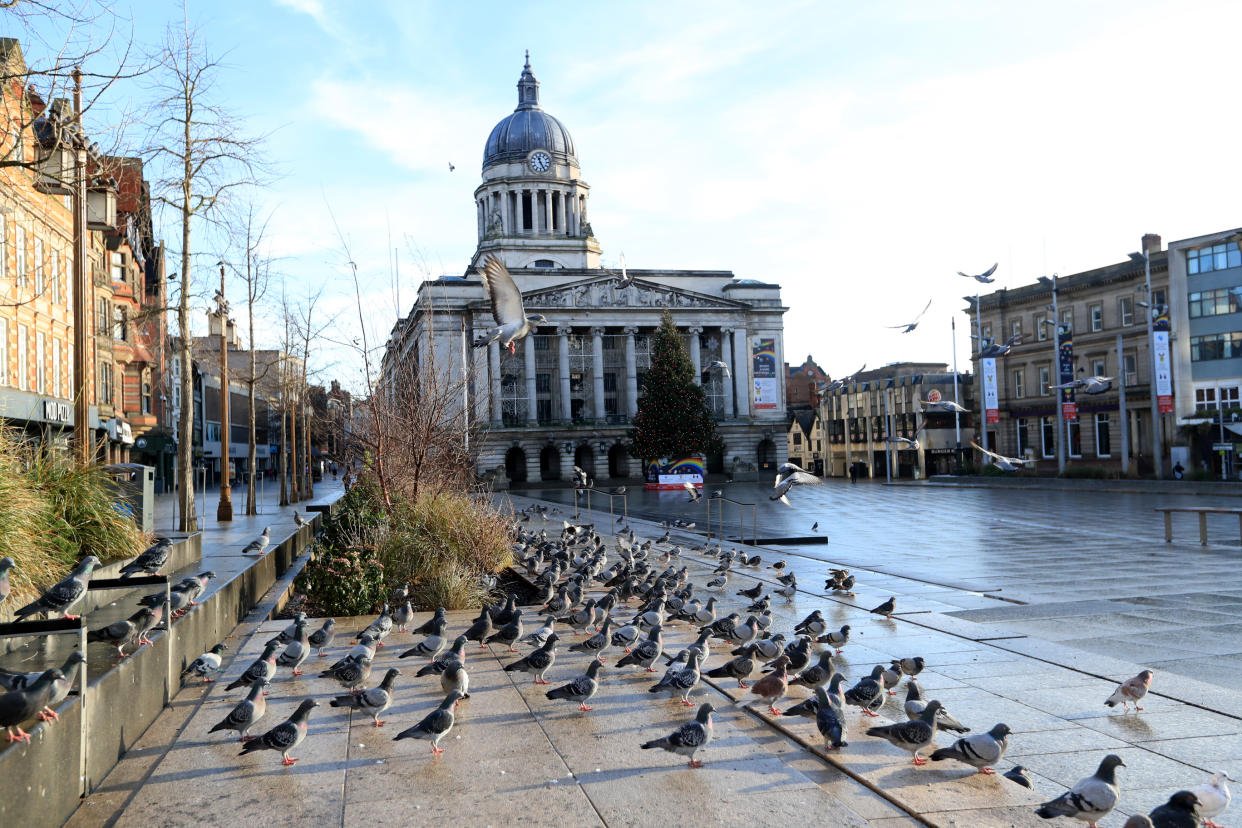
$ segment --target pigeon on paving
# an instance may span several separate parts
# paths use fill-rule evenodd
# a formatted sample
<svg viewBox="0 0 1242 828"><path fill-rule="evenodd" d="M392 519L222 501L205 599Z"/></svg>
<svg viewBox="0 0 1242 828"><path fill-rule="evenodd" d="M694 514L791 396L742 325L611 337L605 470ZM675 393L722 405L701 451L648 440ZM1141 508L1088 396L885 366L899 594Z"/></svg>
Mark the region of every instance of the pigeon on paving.
<svg viewBox="0 0 1242 828"><path fill-rule="evenodd" d="M21 621L32 615L45 612L49 618L52 612L59 612L66 620L75 620L80 616L70 615L69 611L85 594L92 570L100 565L100 559L92 555L82 560L70 575L49 588L37 600L14 611L14 621Z"/></svg>
<svg viewBox="0 0 1242 828"><path fill-rule="evenodd" d="M815 691L818 704L815 715L817 728L824 740L825 750L829 751L839 749L849 745L845 740L847 727L842 707L837 699L830 695L824 687L816 686Z"/></svg>
<svg viewBox="0 0 1242 828"><path fill-rule="evenodd" d="M1203 824L1196 811L1200 801L1193 792L1186 790L1176 792L1170 797L1168 802L1152 810L1149 815L1153 828L1198 828Z"/></svg>
<svg viewBox="0 0 1242 828"><path fill-rule="evenodd" d="M300 667L309 655L311 649L306 631L306 622L304 620L297 624L294 639L288 643L284 650L277 658L277 665L291 667L293 677L302 675Z"/></svg>
<svg viewBox="0 0 1242 828"><path fill-rule="evenodd" d="M383 727L385 722L378 718L390 705L393 699L393 686L399 673L398 669L389 669L378 687L358 693L334 697L329 703L331 707L352 709L359 710L370 715L373 720L373 727Z"/></svg>
<svg viewBox="0 0 1242 828"><path fill-rule="evenodd" d="M232 690L240 686L248 685L257 680L266 683L270 682L276 673L276 652L280 647L279 642L271 641L266 644L261 656L250 664L242 675L226 686L225 690Z"/></svg>
<svg viewBox="0 0 1242 828"><path fill-rule="evenodd" d="M426 635L431 633L435 629L435 624L438 620L446 618L446 612L445 608L441 607L434 611L432 618L430 618L419 627L409 631L414 635ZM405 600L404 595L399 600Z"/></svg>
<svg viewBox="0 0 1242 828"><path fill-rule="evenodd" d="M373 659L376 651L376 641L371 635L365 635L357 642L344 657L327 668L323 675L326 675L343 666L350 661L355 661L364 658Z"/></svg>
<svg viewBox="0 0 1242 828"><path fill-rule="evenodd" d="M1004 777L1017 784L1033 790L1033 784L1024 766L1018 765L1003 773Z"/></svg>
<svg viewBox="0 0 1242 828"><path fill-rule="evenodd" d="M902 674L899 666L899 662L894 661L891 666L882 670L881 679L884 688L888 695L893 696L898 695L893 688L899 684Z"/></svg>
<svg viewBox="0 0 1242 828"><path fill-rule="evenodd" d="M485 330L473 339L473 347L484 347L493 342L498 342L501 348L512 355L516 353L516 341L525 337L547 321L542 314L525 314L521 293L505 265L492 253L485 258L481 278L487 291L489 301L496 326Z"/></svg>
<svg viewBox="0 0 1242 828"><path fill-rule="evenodd" d="M295 639L297 631L297 625L300 623L305 623L308 615L304 612L298 612L291 623L283 629L275 639L281 643L287 643Z"/></svg>
<svg viewBox="0 0 1242 828"><path fill-rule="evenodd" d="M898 660L894 660L894 664L900 667L902 674L912 677L916 676L925 668L925 660L920 655L912 658L903 658Z"/></svg>
<svg viewBox="0 0 1242 828"><path fill-rule="evenodd" d="M264 555L270 542L270 526L264 528L261 534L243 548L243 554L255 554Z"/></svg>
<svg viewBox="0 0 1242 828"><path fill-rule="evenodd" d="M220 670L223 654L228 647L223 643L219 643L210 650L202 654L184 668L181 674L183 679L188 675L192 674L202 677L202 683L210 683L214 681L211 675Z"/></svg>
<svg viewBox="0 0 1242 828"><path fill-rule="evenodd" d="M844 700L847 704L859 707L865 715L876 717L875 711L882 707L885 699L885 695L881 682L881 675L885 669L881 666L877 665L869 676L862 679L843 694Z"/></svg>
<svg viewBox="0 0 1242 828"><path fill-rule="evenodd" d="M331 618L327 618L323 623L320 629L310 635L308 639L308 643L317 650L317 654L320 658L325 657L324 650L332 645L335 637L335 620Z"/></svg>
<svg viewBox="0 0 1242 828"><path fill-rule="evenodd" d="M703 703L699 708L694 720L684 724L668 736L640 744L642 750L657 748L689 758L689 766L693 768L701 768L703 763L692 758L697 751L704 748L712 740L713 726L711 715L715 709L711 703Z"/></svg>
<svg viewBox="0 0 1242 828"><path fill-rule="evenodd" d="M688 655L687 668L681 669L670 667L660 681L650 688L648 692L655 693L666 691L673 695L680 695L682 704L686 706L693 706L689 699L689 695L701 680L701 674L699 666L700 656L697 652L693 652Z"/></svg>
<svg viewBox="0 0 1242 828"><path fill-rule="evenodd" d="M1198 800L1197 813L1206 828L1220 828L1212 819L1225 811L1230 804L1231 794L1225 780L1234 781L1226 772L1218 771L1213 774L1211 781L1195 787L1191 791Z"/></svg>
<svg viewBox="0 0 1242 828"><path fill-rule="evenodd" d="M1035 812L1037 816L1047 819L1063 816L1088 822L1092 828L1116 806L1119 796L1119 788L1116 778L1116 768L1126 766L1120 757L1110 753L1102 761L1096 772L1091 776L1079 780L1074 786L1057 798L1041 805Z"/></svg>
<svg viewBox="0 0 1242 828"><path fill-rule="evenodd" d="M525 657L505 666L505 672L524 672L533 674L535 684L550 684L544 677L556 659L556 645L559 639L557 634L551 633L543 644L537 649Z"/></svg>
<svg viewBox="0 0 1242 828"><path fill-rule="evenodd" d="M778 469L774 489L774 493L770 496L770 500L778 500L788 506L792 505L788 499L787 495L793 487L801 485L821 485L823 481L818 477L791 463L784 463Z"/></svg>
<svg viewBox="0 0 1242 828"><path fill-rule="evenodd" d="M162 607L156 608L143 607L127 619L118 621L101 628L89 631L87 635L87 642L104 642L116 647L118 659L125 656L124 647L134 642L139 645L150 642L145 640L145 632L150 630L162 615Z"/></svg>
<svg viewBox="0 0 1242 828"><path fill-rule="evenodd" d="M247 731L266 713L266 700L264 696L265 681L257 680L251 683L247 696L233 708L225 718L210 729L209 733L221 730L233 730L238 732L240 736L240 741L244 742L255 737L249 736Z"/></svg>
<svg viewBox="0 0 1242 828"><path fill-rule="evenodd" d="M636 622L633 621L612 633L610 641L613 647L623 648L626 653L630 652L633 644L638 641L641 632Z"/></svg>
<svg viewBox="0 0 1242 828"><path fill-rule="evenodd" d="M357 658L347 657L342 663L320 673L320 677L334 679L352 693L360 692L365 686L370 677L372 670L372 659L364 656Z"/></svg>
<svg viewBox="0 0 1242 828"><path fill-rule="evenodd" d="M785 695L788 685L788 677L787 668L790 658L786 655L780 655L774 663L774 671L757 680L750 688L751 694L757 698L767 702L770 714L780 716L781 712L775 708L775 704ZM743 698L738 704L743 704L750 699Z"/></svg>
<svg viewBox="0 0 1242 828"><path fill-rule="evenodd" d="M816 664L803 670L793 679L789 683L793 685L803 686L812 689L826 685L831 679L835 672L832 661L832 653L822 651Z"/></svg>
<svg viewBox="0 0 1242 828"><path fill-rule="evenodd" d="M895 597L890 597L887 601L868 611L873 614L882 615L891 620L891 616L895 610Z"/></svg>
<svg viewBox="0 0 1242 828"><path fill-rule="evenodd" d="M753 672L755 665L754 655L757 649L757 645L753 643L742 647L742 653L724 664L710 670L704 674L711 678L731 678L736 680L738 688L748 688L749 686L744 680Z"/></svg>
<svg viewBox="0 0 1242 828"><path fill-rule="evenodd" d="M425 657L433 660L448 647L448 642L444 634L444 629L447 623L447 619L439 618L433 627L432 631L425 639L406 651L400 654L399 658L416 657Z"/></svg>
<svg viewBox="0 0 1242 828"><path fill-rule="evenodd" d="M498 628L496 632L487 638L484 643L498 643L508 645L508 652L517 652L514 645L523 635L523 625L520 609L513 609L510 619Z"/></svg>
<svg viewBox="0 0 1242 828"><path fill-rule="evenodd" d="M1145 709L1137 703L1146 696L1154 674L1151 670L1143 670L1138 675L1123 682L1105 702L1106 706L1112 708L1119 703L1123 704L1123 710L1128 710L1129 704L1133 702L1137 711Z"/></svg>
<svg viewBox="0 0 1242 828"><path fill-rule="evenodd" d="M617 666L621 667L633 665L644 667L647 672L656 672L653 665L663 651L662 625L655 625L648 633L647 638L631 651L617 661Z"/></svg>
<svg viewBox="0 0 1242 828"><path fill-rule="evenodd" d="M415 725L401 732L394 737L394 741L410 738L430 741L433 755L439 755L444 752L439 746L440 742L451 730L455 722L454 708L463 696L459 691L451 691L446 695L437 708Z"/></svg>
<svg viewBox="0 0 1242 828"><path fill-rule="evenodd" d="M459 661L448 665L440 675L441 690L446 693L457 691L461 694L462 699L470 699L469 688L469 675L465 668L464 663Z"/></svg>
<svg viewBox="0 0 1242 828"><path fill-rule="evenodd" d="M119 572L121 578L125 578L136 574L155 575L161 567L167 563L172 547L172 541L166 537L160 537L139 556L122 567Z"/></svg>
<svg viewBox="0 0 1242 828"><path fill-rule="evenodd" d="M295 525L299 528L309 525L308 521L300 515L300 514L296 508L293 517Z"/></svg>
<svg viewBox="0 0 1242 828"><path fill-rule="evenodd" d="M1123 828L1153 828L1153 824L1151 818L1144 814L1136 814L1130 816L1124 824Z"/></svg>
<svg viewBox="0 0 1242 828"><path fill-rule="evenodd" d="M554 632L555 628L556 620L553 615L547 615L544 620L544 624L538 630L523 637L522 642L535 647L542 647Z"/></svg>
<svg viewBox="0 0 1242 828"><path fill-rule="evenodd" d="M15 562L13 558L7 556L0 559L0 605L2 605L8 597L11 592L11 587L10 572L15 566Z"/></svg>
<svg viewBox="0 0 1242 828"><path fill-rule="evenodd" d="M479 642L480 648L486 649L486 639L492 635L494 631L491 616L485 606L482 610L479 616L466 631L465 636L467 640Z"/></svg>
<svg viewBox="0 0 1242 828"><path fill-rule="evenodd" d="M382 608L380 615L363 630L358 633L354 640L360 639L364 636L370 635L375 639L377 647L384 647L383 639L390 635L394 625L389 604L385 603Z"/></svg>
<svg viewBox="0 0 1242 828"><path fill-rule="evenodd" d="M990 768L1000 761L1007 749L1007 738L1010 732L1009 726L999 723L986 733L981 733L958 739L952 746L935 750L930 757L932 761L940 761L946 759L955 759L977 768L979 773L990 775L995 772Z"/></svg>
<svg viewBox="0 0 1242 828"><path fill-rule="evenodd" d="M611 615L605 615L601 629L589 638L570 645L569 650L573 652L583 652L594 655L602 661L603 654L611 644L611 628L612 620Z"/></svg>
<svg viewBox="0 0 1242 828"><path fill-rule="evenodd" d="M392 614L392 618L396 631L401 632L405 632L414 613L413 608L410 601L407 599L402 602L397 604L397 607Z"/></svg>
<svg viewBox="0 0 1242 828"><path fill-rule="evenodd" d="M297 762L296 758L289 756L289 752L299 745L306 736L310 711L319 704L312 699L305 699L290 718L258 737L247 740L239 756L263 750L273 750L281 752L283 765L289 766Z"/></svg>
<svg viewBox="0 0 1242 828"><path fill-rule="evenodd" d="M58 668L45 671L31 686L22 689L12 690L0 696L0 727L7 728L7 737L9 742L31 742L30 735L20 728L21 723L35 717L47 708L55 690L54 683L65 679L64 675Z"/></svg>
<svg viewBox="0 0 1242 828"><path fill-rule="evenodd" d="M829 632L816 638L816 642L829 645L834 648L837 654L841 654L843 648L849 640L851 626L847 624L842 626L839 631L833 632Z"/></svg>
<svg viewBox="0 0 1242 828"><path fill-rule="evenodd" d="M911 752L914 765L925 765L927 761L919 754L933 744L936 730L936 714L940 707L940 702L932 699L919 719L870 728L866 731L867 735L882 738L899 748Z"/></svg>
<svg viewBox="0 0 1242 828"><path fill-rule="evenodd" d="M827 625L820 610L815 610L795 626L794 630L795 634L816 636L821 634L827 629Z"/></svg>
<svg viewBox="0 0 1242 828"><path fill-rule="evenodd" d="M567 684L550 690L545 694L547 698L552 700L563 699L571 701L578 701L581 711L589 711L594 708L586 704L595 694L598 689L598 672L603 663L597 659L592 659L589 664L584 675L579 676Z"/></svg>
<svg viewBox="0 0 1242 828"><path fill-rule="evenodd" d="M735 593L752 600L756 599L761 593L763 589L763 583L757 581L752 588L739 590Z"/></svg>
<svg viewBox="0 0 1242 828"><path fill-rule="evenodd" d="M922 691L917 681L911 677L907 685L907 696L904 706L904 710L908 718L912 720L920 717L925 709L927 704L922 700ZM938 730L961 733L970 732L970 728L964 726L942 706L938 712L937 719Z"/></svg>

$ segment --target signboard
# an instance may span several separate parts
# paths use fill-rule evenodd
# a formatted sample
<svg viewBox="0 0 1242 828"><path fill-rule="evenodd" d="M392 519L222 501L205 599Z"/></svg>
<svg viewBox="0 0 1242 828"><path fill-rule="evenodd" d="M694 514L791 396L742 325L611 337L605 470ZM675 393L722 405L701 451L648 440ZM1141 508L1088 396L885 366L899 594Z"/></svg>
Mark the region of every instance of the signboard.
<svg viewBox="0 0 1242 828"><path fill-rule="evenodd" d="M697 487L702 486L705 473L705 463L697 458L690 457L669 461L651 461L647 463L645 489L682 489L685 483L691 483Z"/></svg>
<svg viewBox="0 0 1242 828"><path fill-rule="evenodd" d="M1072 332L1067 328L1061 327L1060 332L1058 366L1058 384L1066 384L1074 381L1074 362ZM1059 389L1059 397L1061 405L1062 417L1066 420L1076 420L1078 415L1074 390L1071 388Z"/></svg>
<svg viewBox="0 0 1242 828"><path fill-rule="evenodd" d="M1160 414L1171 413L1173 409L1173 405L1169 340L1169 325L1167 316L1162 314L1153 322L1153 353L1155 364L1155 373L1158 410Z"/></svg>
<svg viewBox="0 0 1242 828"><path fill-rule="evenodd" d="M44 418L51 422L65 423L69 421L71 413L71 409L70 404L48 399L43 400Z"/></svg>
<svg viewBox="0 0 1242 828"><path fill-rule="evenodd" d="M935 404L941 401L942 397L939 391L935 389L933 389L928 392L927 398L929 403Z"/></svg>
<svg viewBox="0 0 1242 828"><path fill-rule="evenodd" d="M753 380L752 401L752 409L757 411L768 410L778 410L781 406L775 346L775 339L771 337L752 337L752 376Z"/></svg>
<svg viewBox="0 0 1242 828"><path fill-rule="evenodd" d="M1213 451L1222 452L1232 452L1234 449L1234 443L1213 443Z"/></svg>
<svg viewBox="0 0 1242 828"><path fill-rule="evenodd" d="M995 358L983 358L981 362L981 368L985 408L985 424L995 424L999 422L998 389L997 385L996 364Z"/></svg>

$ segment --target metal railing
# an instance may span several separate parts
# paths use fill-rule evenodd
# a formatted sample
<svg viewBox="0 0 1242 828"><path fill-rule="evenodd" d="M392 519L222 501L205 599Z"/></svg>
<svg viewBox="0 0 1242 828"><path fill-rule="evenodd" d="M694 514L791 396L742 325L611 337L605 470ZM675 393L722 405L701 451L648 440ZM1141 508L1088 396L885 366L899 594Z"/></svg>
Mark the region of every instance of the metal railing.
<svg viewBox="0 0 1242 828"><path fill-rule="evenodd" d="M585 492L586 498L586 508L588 519L592 510L590 501L592 492L608 497L609 501L609 512L612 529L616 526L614 500L619 497L622 501L624 522L628 527L628 494L618 494L593 488L574 487L574 519L579 520L579 507L581 499L580 494Z"/></svg>
<svg viewBox="0 0 1242 828"><path fill-rule="evenodd" d="M712 503L717 501L720 505L718 511L718 522L719 530L716 536L719 540L724 540L723 526L725 518L725 502L738 506L738 542L745 544L744 525L744 519L745 509L750 508L752 517L752 536L751 545L757 545L757 504L740 502L722 495L718 497L704 497L707 511L707 535L709 540L713 535L712 530Z"/></svg>

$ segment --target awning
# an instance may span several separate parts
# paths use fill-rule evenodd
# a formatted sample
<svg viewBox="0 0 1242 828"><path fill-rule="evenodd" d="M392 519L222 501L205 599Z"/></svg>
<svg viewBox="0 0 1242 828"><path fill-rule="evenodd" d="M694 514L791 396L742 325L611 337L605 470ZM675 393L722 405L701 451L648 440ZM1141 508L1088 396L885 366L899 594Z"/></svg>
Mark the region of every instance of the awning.
<svg viewBox="0 0 1242 828"><path fill-rule="evenodd" d="M1226 423L1225 428L1232 433L1236 435L1242 436L1242 424L1236 424Z"/></svg>

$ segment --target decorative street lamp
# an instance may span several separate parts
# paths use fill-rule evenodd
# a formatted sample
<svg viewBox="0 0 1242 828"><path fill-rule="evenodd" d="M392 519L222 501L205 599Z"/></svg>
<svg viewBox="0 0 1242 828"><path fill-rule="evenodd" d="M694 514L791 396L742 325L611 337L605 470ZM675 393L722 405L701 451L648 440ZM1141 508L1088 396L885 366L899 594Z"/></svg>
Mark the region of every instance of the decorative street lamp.
<svg viewBox="0 0 1242 828"><path fill-rule="evenodd" d="M233 508L231 499L230 450L230 408L231 396L229 387L228 344L229 307L225 297L225 262L218 262L220 274L220 286L215 298L217 305L216 311L220 327L221 423L220 443L221 447L221 480L217 518L218 522L233 521Z"/></svg>

